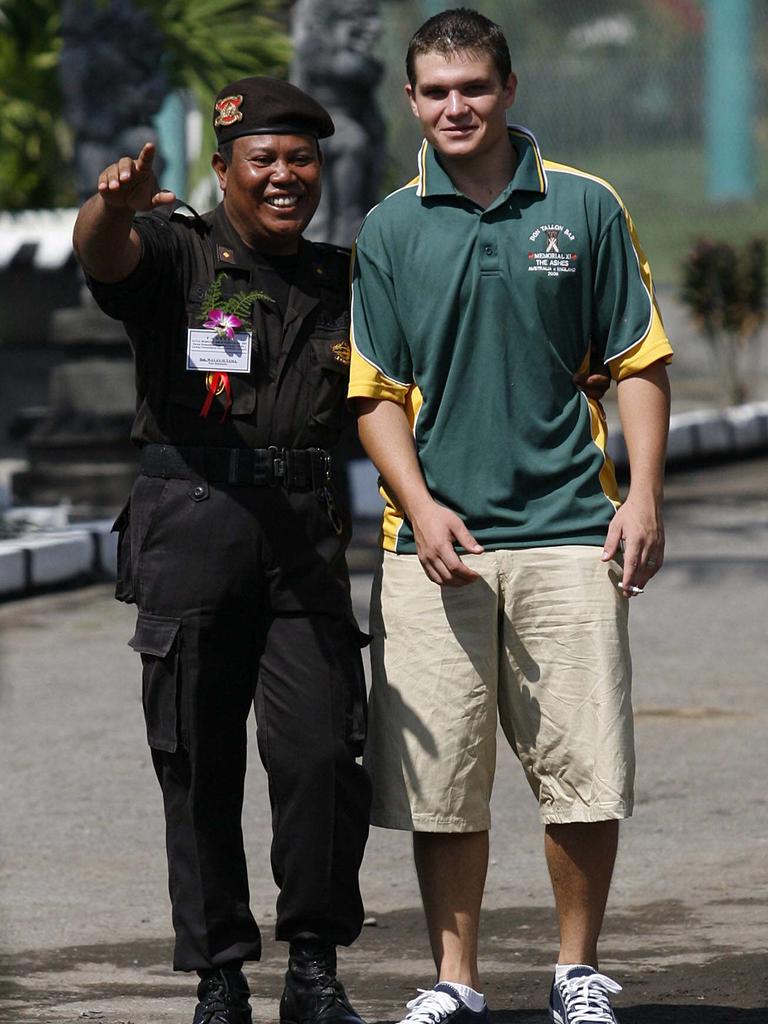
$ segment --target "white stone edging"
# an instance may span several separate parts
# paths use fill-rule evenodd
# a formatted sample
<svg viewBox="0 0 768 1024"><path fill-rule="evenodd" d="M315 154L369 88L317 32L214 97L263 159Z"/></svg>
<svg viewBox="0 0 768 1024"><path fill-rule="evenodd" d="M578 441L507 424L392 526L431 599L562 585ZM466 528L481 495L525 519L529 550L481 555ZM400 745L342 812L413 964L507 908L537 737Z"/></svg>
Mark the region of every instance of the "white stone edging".
<svg viewBox="0 0 768 1024"><path fill-rule="evenodd" d="M671 466L732 452L740 454L763 451L768 453L768 400L720 409L704 409L673 414L670 419L670 428L666 462ZM615 430L609 438L608 453L618 468L625 469L628 465L626 446L621 430Z"/></svg>

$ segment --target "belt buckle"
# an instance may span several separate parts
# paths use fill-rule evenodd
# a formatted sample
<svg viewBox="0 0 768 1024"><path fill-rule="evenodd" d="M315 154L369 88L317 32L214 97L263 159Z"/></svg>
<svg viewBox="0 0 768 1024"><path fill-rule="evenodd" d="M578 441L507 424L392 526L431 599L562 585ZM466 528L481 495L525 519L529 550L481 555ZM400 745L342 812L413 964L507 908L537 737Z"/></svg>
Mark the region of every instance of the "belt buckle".
<svg viewBox="0 0 768 1024"><path fill-rule="evenodd" d="M286 454L285 449L280 449L275 446L270 446L267 450L270 456L269 465L271 473L270 486L276 486L285 481L286 471Z"/></svg>

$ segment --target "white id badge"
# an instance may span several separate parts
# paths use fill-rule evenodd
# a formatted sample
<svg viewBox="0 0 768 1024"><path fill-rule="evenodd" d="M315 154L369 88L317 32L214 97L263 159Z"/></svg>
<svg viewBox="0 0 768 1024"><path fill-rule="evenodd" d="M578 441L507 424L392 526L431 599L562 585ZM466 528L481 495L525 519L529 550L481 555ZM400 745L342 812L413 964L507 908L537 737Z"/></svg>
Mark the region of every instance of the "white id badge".
<svg viewBox="0 0 768 1024"><path fill-rule="evenodd" d="M191 371L241 373L249 373L251 361L251 332L237 332L231 339L211 329L196 329L190 328L187 332L187 356L186 369Z"/></svg>

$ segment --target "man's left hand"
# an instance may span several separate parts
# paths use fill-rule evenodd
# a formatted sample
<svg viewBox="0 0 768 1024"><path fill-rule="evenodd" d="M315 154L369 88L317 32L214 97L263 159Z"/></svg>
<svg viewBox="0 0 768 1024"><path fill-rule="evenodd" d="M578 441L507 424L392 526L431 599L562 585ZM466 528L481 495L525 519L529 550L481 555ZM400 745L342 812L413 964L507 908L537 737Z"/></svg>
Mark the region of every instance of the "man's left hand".
<svg viewBox="0 0 768 1024"><path fill-rule="evenodd" d="M626 501L616 513L610 524L602 557L603 562L615 558L622 545L624 570L620 586L625 597L630 598L643 591L646 585L660 569L663 563L665 539L660 504L649 498L633 498L631 492Z"/></svg>

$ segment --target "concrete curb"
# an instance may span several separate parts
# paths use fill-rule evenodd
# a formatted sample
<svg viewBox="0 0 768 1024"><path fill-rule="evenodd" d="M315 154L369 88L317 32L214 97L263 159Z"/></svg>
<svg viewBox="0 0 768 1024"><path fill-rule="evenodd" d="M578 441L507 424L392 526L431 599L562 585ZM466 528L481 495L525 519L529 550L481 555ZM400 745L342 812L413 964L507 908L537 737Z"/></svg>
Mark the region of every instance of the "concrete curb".
<svg viewBox="0 0 768 1024"><path fill-rule="evenodd" d="M111 532L112 520L98 520L64 529L37 532L8 540L0 540L0 598L26 595L43 588L72 582L114 579L116 568L116 535ZM707 459L715 459L731 453L737 456L768 451L768 400L722 409L706 409L673 414L671 418L668 451L668 467L673 470ZM354 512L357 517L378 517L381 507L376 485L376 473L369 464L361 462L350 465ZM620 471L628 468L626 445L620 430L613 429L607 451ZM24 510L14 509L16 515L23 515Z"/></svg>
<svg viewBox="0 0 768 1024"><path fill-rule="evenodd" d="M731 452L738 456L761 452L768 452L768 400L721 409L704 409L673 414L670 419L670 428L666 463L671 470L706 459L721 457ZM628 469L628 464L626 445L621 430L614 430L609 435L608 452L618 469Z"/></svg>
<svg viewBox="0 0 768 1024"><path fill-rule="evenodd" d="M111 520L101 520L62 530L40 532L0 541L0 598L25 595L44 588L82 580L114 579L116 569L116 535L111 533Z"/></svg>

